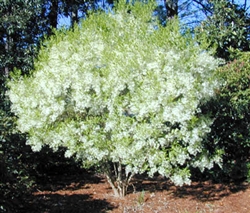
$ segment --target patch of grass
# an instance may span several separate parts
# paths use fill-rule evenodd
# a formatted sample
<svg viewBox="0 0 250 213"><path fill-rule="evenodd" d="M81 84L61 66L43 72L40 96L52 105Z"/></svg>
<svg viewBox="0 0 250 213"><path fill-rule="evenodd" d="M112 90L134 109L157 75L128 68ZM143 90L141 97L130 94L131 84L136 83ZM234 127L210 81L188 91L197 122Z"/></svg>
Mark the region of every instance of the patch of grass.
<svg viewBox="0 0 250 213"><path fill-rule="evenodd" d="M142 191L139 195L138 197L138 201L137 201L139 205L142 205L145 201L145 192L143 189Z"/></svg>

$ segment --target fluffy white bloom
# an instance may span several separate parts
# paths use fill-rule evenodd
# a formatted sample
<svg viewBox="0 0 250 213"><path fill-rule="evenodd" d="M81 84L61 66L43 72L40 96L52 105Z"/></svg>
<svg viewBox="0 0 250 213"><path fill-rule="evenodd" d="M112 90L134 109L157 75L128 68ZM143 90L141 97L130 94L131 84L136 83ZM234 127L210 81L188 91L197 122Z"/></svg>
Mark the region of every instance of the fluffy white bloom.
<svg viewBox="0 0 250 213"><path fill-rule="evenodd" d="M180 186L184 186L182 185L186 184L190 185L191 182L188 175L185 175L183 176L177 173L174 174L174 175L170 177L171 181L173 181L174 184Z"/></svg>
<svg viewBox="0 0 250 213"><path fill-rule="evenodd" d="M211 168L214 162L219 162L219 157L209 158L203 152L202 140L209 131L210 120L201 116L197 116L201 102L210 98L219 84L214 77L214 71L220 62L207 53L202 51L196 44L184 37L175 28L157 26L157 30L153 30L157 23L151 20L151 11L137 9L133 14L128 14L126 10L120 9L114 14L96 14L89 17L78 27L72 32L56 33L56 39L50 41L47 49L42 50L33 75L9 83L10 89L8 94L12 103L12 110L18 117L18 128L23 132L29 133L28 143L34 151L39 151L43 145L47 144L54 149L63 146L67 148L65 156L69 157L75 155L83 161L93 165L107 161L120 162L126 166L126 172L141 173L147 171L151 176L156 172L171 178L174 183L181 185L190 181L188 173L179 167L185 165L192 165L201 168Z"/></svg>

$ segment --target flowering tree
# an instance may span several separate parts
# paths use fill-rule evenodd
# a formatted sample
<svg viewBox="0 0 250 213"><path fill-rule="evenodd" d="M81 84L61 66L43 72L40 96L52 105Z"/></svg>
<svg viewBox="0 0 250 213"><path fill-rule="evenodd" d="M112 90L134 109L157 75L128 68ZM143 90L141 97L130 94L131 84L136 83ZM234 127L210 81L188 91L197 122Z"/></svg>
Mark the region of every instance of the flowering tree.
<svg viewBox="0 0 250 213"><path fill-rule="evenodd" d="M220 157L218 153L211 153L203 149L203 139L210 130L211 120L200 112L199 106L210 98L219 84L214 78L214 71L220 62L202 50L195 43L190 36L184 36L180 34L177 21L172 20L166 28L162 27L152 15L153 5L137 3L133 6L122 3L116 4L114 13L105 13L93 14L72 30L56 32L54 37L46 41L37 61L32 76L24 77L13 77L9 84L10 90L8 94L12 103L12 110L18 117L17 125L20 131L28 133L28 143L34 151L39 151L45 143L55 150L62 146L67 148L65 156L73 156L82 161L84 166L97 166L102 169L117 196L124 196L130 181L134 174L143 173L153 176L156 172L171 179L177 186L190 183L190 166L198 167L202 170L220 162Z"/></svg>

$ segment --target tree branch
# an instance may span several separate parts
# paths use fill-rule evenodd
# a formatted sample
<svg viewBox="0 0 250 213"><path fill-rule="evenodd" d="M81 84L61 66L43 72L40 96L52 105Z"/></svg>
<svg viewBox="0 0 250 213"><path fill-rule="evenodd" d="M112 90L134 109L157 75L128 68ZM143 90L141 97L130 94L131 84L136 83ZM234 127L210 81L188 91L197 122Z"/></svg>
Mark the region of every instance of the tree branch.
<svg viewBox="0 0 250 213"><path fill-rule="evenodd" d="M197 0L193 0L193 2L194 2L202 7L203 10L206 16L208 16L208 13L212 14L212 11L208 5L207 7L207 4L200 2L202 1Z"/></svg>

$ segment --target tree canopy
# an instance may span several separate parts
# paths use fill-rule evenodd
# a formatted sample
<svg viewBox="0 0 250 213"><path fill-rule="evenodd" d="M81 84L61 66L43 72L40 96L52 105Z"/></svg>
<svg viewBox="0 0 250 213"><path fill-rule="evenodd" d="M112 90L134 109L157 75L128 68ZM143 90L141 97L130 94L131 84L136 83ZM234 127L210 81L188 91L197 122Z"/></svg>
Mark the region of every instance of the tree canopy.
<svg viewBox="0 0 250 213"><path fill-rule="evenodd" d="M82 162L84 166L97 166L105 173L116 195L124 196L132 175L145 172L151 176L157 172L162 175L170 178L175 184L180 185L190 182L190 167L211 168L214 163L220 163L220 149L210 154L203 146L203 139L210 130L211 119L201 113L200 106L212 97L216 88L220 85L213 74L221 61L215 59L206 51L199 47L189 34L181 35L178 20L172 19L165 28L152 16L155 6L152 2L145 4L136 1L133 6L121 2L116 5L114 13L94 13L72 30L64 31L56 31L54 35L44 43L44 47L40 52L31 76L18 76L18 70L9 83L10 90L8 94L12 103L12 110L18 117L17 125L20 131L28 134L27 142L34 151L38 151L46 144L55 150L62 146L67 148L66 157L74 156Z"/></svg>
<svg viewBox="0 0 250 213"><path fill-rule="evenodd" d="M210 7L212 12L207 17L201 24L197 27L196 32L197 35L201 34L205 34L211 45L215 47L216 51L216 56L227 60L231 60L230 55L230 49L237 49L241 51L245 52L250 50L250 17L246 10L242 7L229 1L225 0L214 0L210 2Z"/></svg>

